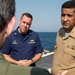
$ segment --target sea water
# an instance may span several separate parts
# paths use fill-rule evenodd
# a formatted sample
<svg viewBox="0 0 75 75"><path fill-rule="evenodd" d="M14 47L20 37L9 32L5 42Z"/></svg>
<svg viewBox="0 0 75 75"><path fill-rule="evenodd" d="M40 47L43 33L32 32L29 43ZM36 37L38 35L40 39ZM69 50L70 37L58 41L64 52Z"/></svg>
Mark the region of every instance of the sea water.
<svg viewBox="0 0 75 75"><path fill-rule="evenodd" d="M56 40L56 36L57 32L38 32L38 34L40 38L43 49L45 49L50 51L54 51L55 42Z"/></svg>

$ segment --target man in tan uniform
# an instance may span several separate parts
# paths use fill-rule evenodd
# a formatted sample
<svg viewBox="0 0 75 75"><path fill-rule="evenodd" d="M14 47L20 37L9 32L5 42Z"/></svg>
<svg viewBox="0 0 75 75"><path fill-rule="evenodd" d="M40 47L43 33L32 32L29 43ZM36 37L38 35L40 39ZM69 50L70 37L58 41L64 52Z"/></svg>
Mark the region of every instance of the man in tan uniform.
<svg viewBox="0 0 75 75"><path fill-rule="evenodd" d="M65 2L62 6L61 11L61 18L62 28L60 28L59 32L57 34L56 43L54 55L52 69L52 73L53 75L57 75L59 73L60 75L63 71L67 70L67 74L64 75L75 75L75 1L69 1Z"/></svg>

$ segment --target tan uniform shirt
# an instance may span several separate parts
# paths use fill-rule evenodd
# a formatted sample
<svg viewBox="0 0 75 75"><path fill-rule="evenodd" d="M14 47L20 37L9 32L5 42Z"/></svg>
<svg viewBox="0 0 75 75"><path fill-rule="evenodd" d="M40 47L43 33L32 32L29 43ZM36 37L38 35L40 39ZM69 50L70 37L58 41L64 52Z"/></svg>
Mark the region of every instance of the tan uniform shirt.
<svg viewBox="0 0 75 75"><path fill-rule="evenodd" d="M63 28L60 29L57 35L56 42L55 50L54 55L52 69L52 74L55 75L59 73L61 73L65 70L68 70L68 73L65 75L75 75L75 26L72 31L66 36L64 38L65 32Z"/></svg>

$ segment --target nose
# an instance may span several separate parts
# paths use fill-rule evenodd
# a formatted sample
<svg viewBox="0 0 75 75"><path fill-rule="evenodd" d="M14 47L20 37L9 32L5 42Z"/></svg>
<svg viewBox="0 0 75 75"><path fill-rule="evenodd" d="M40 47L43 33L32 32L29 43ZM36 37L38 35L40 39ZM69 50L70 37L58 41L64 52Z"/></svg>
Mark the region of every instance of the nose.
<svg viewBox="0 0 75 75"><path fill-rule="evenodd" d="M66 16L68 15L64 16L64 21L67 21L68 20L68 16Z"/></svg>
<svg viewBox="0 0 75 75"><path fill-rule="evenodd" d="M24 23L25 28L27 25L27 23Z"/></svg>

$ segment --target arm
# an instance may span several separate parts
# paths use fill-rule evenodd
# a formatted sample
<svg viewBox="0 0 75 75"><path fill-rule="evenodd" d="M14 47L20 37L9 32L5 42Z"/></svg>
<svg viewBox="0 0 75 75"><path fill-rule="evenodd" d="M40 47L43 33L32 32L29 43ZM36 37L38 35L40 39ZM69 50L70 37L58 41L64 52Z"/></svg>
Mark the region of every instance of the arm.
<svg viewBox="0 0 75 75"><path fill-rule="evenodd" d="M18 63L19 62L15 60L8 55L7 54L3 54L3 55L8 62L12 63L17 65Z"/></svg>
<svg viewBox="0 0 75 75"><path fill-rule="evenodd" d="M59 75L66 75L68 71L66 70L60 74L56 74Z"/></svg>
<svg viewBox="0 0 75 75"><path fill-rule="evenodd" d="M36 62L42 57L42 53L40 53L36 54L31 60L32 60L32 63Z"/></svg>

